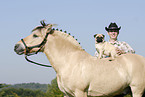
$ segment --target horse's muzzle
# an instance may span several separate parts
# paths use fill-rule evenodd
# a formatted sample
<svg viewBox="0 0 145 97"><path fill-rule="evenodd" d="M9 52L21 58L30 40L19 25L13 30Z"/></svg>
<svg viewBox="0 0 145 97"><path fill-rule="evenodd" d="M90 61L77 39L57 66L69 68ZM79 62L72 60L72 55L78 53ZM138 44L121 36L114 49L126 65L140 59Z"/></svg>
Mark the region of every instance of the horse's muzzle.
<svg viewBox="0 0 145 97"><path fill-rule="evenodd" d="M14 48L14 50L18 55L22 55L23 54L25 49L22 44L16 44Z"/></svg>

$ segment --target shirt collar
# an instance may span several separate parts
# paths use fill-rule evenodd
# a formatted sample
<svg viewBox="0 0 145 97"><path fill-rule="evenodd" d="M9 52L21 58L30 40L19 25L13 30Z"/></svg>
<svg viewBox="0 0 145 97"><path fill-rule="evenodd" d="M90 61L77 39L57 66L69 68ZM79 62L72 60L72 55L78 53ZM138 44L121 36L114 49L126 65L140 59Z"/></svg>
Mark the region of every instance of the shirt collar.
<svg viewBox="0 0 145 97"><path fill-rule="evenodd" d="M114 44L113 45L118 43L120 41L117 40L113 42L111 42L109 41L110 44Z"/></svg>

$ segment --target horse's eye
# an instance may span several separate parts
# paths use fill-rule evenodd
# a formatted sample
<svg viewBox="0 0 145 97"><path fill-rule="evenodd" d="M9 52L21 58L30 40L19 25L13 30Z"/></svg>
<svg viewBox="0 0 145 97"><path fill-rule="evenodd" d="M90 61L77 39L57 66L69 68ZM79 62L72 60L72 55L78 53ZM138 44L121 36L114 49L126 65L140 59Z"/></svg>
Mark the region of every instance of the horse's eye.
<svg viewBox="0 0 145 97"><path fill-rule="evenodd" d="M33 36L34 38L38 37L35 33Z"/></svg>

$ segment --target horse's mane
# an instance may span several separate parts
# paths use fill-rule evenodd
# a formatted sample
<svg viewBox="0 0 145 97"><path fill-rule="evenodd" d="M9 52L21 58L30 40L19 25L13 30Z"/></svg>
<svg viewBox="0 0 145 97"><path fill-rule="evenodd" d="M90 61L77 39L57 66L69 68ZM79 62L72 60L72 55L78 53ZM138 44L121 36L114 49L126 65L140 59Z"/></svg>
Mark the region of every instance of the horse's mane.
<svg viewBox="0 0 145 97"><path fill-rule="evenodd" d="M65 39L77 47L77 48L82 49L82 46L81 48L80 43L79 44L76 38L75 40L73 35L72 37L69 32L67 35L66 31L62 32L62 30L58 31L58 29L54 30L56 29L52 29L55 31L55 35L56 34L63 38L64 39ZM45 27L49 25L53 25L50 27L57 25L55 24L46 24L44 21L45 20L40 21L41 25L42 26L38 26L32 30L32 32L36 30L40 30Z"/></svg>
<svg viewBox="0 0 145 97"><path fill-rule="evenodd" d="M69 32L67 35L66 31L62 32L63 31L59 31L57 30L59 29L55 30L54 34L56 34L64 39L65 39L70 42L74 45L80 49L82 49L82 47L81 47L79 42L78 42L76 38L75 40L73 35L72 37Z"/></svg>

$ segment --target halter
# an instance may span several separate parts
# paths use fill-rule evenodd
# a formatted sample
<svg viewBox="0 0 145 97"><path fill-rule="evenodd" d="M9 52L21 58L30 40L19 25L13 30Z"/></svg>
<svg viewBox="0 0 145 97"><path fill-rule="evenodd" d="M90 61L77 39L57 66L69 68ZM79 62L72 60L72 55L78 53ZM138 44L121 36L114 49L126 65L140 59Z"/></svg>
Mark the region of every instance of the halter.
<svg viewBox="0 0 145 97"><path fill-rule="evenodd" d="M48 32L43 40L40 44L34 46L28 47L22 38L21 40L24 45L26 49L25 58L27 61L35 64L40 66L49 67L53 67L49 65L43 65L43 64L32 61L27 58L29 56L36 54L41 50L42 50L42 49L44 46L46 44L48 35L52 32L52 30ZM34 48L39 48L39 50L34 53L30 53L30 50ZM49 29L48 28L48 30L49 30Z"/></svg>

